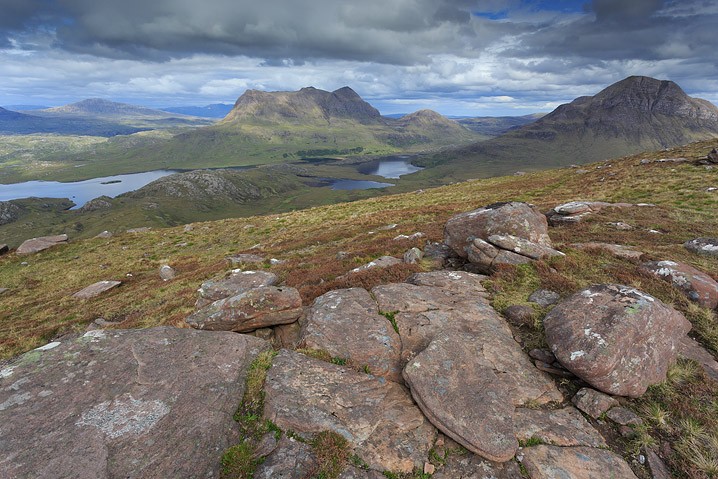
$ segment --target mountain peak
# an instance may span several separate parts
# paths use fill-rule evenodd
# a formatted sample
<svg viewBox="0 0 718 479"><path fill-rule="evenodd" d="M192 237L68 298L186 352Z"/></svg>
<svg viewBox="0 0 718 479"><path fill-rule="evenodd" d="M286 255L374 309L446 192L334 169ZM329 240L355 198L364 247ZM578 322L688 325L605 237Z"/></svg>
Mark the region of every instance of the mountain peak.
<svg viewBox="0 0 718 479"><path fill-rule="evenodd" d="M247 90L237 101L233 109L225 119L224 123L250 120L257 120L277 122L331 124L332 120L343 119L348 119L365 123L372 123L381 122L381 117L379 112L364 100L349 87L344 87L332 92L319 89L310 86L291 92L267 92L256 90Z"/></svg>

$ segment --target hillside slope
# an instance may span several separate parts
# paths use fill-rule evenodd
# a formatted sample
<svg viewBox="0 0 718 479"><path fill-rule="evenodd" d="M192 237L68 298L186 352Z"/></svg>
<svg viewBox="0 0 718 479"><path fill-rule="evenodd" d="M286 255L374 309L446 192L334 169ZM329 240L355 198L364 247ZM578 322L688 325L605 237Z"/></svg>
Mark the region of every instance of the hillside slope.
<svg viewBox="0 0 718 479"><path fill-rule="evenodd" d="M530 170L535 168L585 163L634 153L671 147L695 141L718 137L718 108L707 101L690 97L674 82L657 80L649 77L633 76L613 84L592 97L581 97L568 104L561 105L552 112L533 123L511 131L495 139L445 152L443 158L435 157L432 162L460 165L470 171L493 166L507 170Z"/></svg>

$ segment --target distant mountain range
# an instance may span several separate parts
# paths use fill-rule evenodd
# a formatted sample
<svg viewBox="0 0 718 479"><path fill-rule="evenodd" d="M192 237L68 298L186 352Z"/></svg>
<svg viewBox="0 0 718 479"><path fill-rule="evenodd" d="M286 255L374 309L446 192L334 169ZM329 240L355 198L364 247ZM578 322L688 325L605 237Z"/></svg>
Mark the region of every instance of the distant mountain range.
<svg viewBox="0 0 718 479"><path fill-rule="evenodd" d="M488 117L467 117L451 118L465 127L480 134L491 136L499 136L509 131L534 122L546 114L543 113L528 114L530 115L516 116Z"/></svg>
<svg viewBox="0 0 718 479"><path fill-rule="evenodd" d="M215 118L219 119L223 118L232 110L233 106L232 104L217 103L204 106L183 106L162 108L161 110L172 113L176 113L186 115L205 118Z"/></svg>
<svg viewBox="0 0 718 479"><path fill-rule="evenodd" d="M50 133L65 135L82 135L108 137L131 134L146 130L208 125L212 123L210 120L170 113L129 104L113 102L102 99L88 99L59 107L13 111L0 108L0 134L17 134Z"/></svg>
<svg viewBox="0 0 718 479"><path fill-rule="evenodd" d="M689 97L676 83L642 76L632 76L611 85L594 96L579 97L570 103L562 105L533 123L512 130L497 138L442 152L442 156L425 160L425 164L444 165L443 170L449 172L460 168L469 175L489 169L505 172L518 169L535 169L601 160L649 150L656 150L712 138L718 138L718 108L708 101Z"/></svg>

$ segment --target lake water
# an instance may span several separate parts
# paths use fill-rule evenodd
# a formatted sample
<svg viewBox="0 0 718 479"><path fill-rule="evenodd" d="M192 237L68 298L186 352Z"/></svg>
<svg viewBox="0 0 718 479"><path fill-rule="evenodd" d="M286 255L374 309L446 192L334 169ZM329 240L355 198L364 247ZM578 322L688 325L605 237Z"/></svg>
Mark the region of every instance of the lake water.
<svg viewBox="0 0 718 479"><path fill-rule="evenodd" d="M414 173L424 169L411 164L412 156L401 155L399 156L391 156L360 164L357 168L359 172L363 174L380 176L391 179L397 179L404 175Z"/></svg>
<svg viewBox="0 0 718 479"><path fill-rule="evenodd" d="M178 172L170 170L157 170L147 172L103 177L77 182L35 181L12 184L0 184L0 201L5 201L30 197L51 198L69 198L77 205L71 209L79 208L92 199L102 196L116 197L121 194L138 189L157 179ZM397 179L401 176L419 171L423 168L412 165L410 156L390 156L357 165L357 170L363 174L381 176L390 179ZM351 190L393 187L395 184L373 181L340 179L324 179L322 184L317 186L329 186L334 190Z"/></svg>
<svg viewBox="0 0 718 479"><path fill-rule="evenodd" d="M157 170L148 172L102 177L76 182L34 181L12 184L0 184L0 201L32 197L49 198L69 198L77 205L71 209L79 208L90 200L102 196L115 197L123 193L138 189L159 178L175 173L177 171L165 170Z"/></svg>
<svg viewBox="0 0 718 479"><path fill-rule="evenodd" d="M386 183L371 181L341 179L340 179L338 180L330 180L330 185L332 190L361 190L377 188L383 188L391 186L395 186L390 183Z"/></svg>

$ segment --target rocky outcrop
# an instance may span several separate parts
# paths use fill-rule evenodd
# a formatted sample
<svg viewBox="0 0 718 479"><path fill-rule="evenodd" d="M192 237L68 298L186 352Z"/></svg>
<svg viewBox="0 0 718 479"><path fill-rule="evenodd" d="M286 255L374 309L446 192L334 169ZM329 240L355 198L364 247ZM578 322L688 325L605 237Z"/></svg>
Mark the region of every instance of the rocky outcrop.
<svg viewBox="0 0 718 479"><path fill-rule="evenodd" d="M466 213L459 214L449 219L445 226L444 240L458 255L469 260L477 271L488 274L499 265L528 263L532 260L564 255L550 247L551 243L547 233L546 218L525 203L512 202L510 203L499 203Z"/></svg>
<svg viewBox="0 0 718 479"><path fill-rule="evenodd" d="M697 239L690 240L684 243L684 247L688 250L698 254L715 257L718 257L718 238L695 238Z"/></svg>
<svg viewBox="0 0 718 479"><path fill-rule="evenodd" d="M441 334L432 341L427 348L410 361L405 368L403 374L415 400L423 412L436 427L470 451L493 461L504 462L512 458L518 447L512 417L514 409L508 387L499 380L492 365L472 348L472 337L455 334L449 335Z"/></svg>
<svg viewBox="0 0 718 479"><path fill-rule="evenodd" d="M80 299L89 299L97 296L111 289L118 287L121 283L121 281L104 280L95 283L86 287L79 291L73 294L73 297Z"/></svg>
<svg viewBox="0 0 718 479"><path fill-rule="evenodd" d="M391 256L382 256L366 264L353 269L349 273L355 273L360 272L371 269L378 268L385 268L396 265L402 264L402 260Z"/></svg>
<svg viewBox="0 0 718 479"><path fill-rule="evenodd" d="M546 219L545 217L526 203L516 202L508 202L506 203L496 203L468 212L459 214L452 217L447 221L444 231L444 242L452 248L459 256L466 258L468 254L467 248L475 237L486 240L493 235L512 235L545 246L551 246Z"/></svg>
<svg viewBox="0 0 718 479"><path fill-rule="evenodd" d="M366 290L359 288L331 291L317 298L307 315L300 333L300 345L305 348L322 350L328 352L333 357L348 359L358 366L367 366L371 373L396 382L401 382L401 367L400 362L401 342L399 336L387 318L379 314L377 304Z"/></svg>
<svg viewBox="0 0 718 479"><path fill-rule="evenodd" d="M560 478L583 479L614 478L629 479L638 479L627 464L619 455L604 449L581 447L561 447L545 445L541 445L533 447L525 448L523 452L522 463L526 469L531 479L553 479Z"/></svg>
<svg viewBox="0 0 718 479"><path fill-rule="evenodd" d="M19 218L22 211L20 207L15 204L11 202L4 201L0 201L0 225L3 225L11 223L15 221Z"/></svg>
<svg viewBox="0 0 718 479"><path fill-rule="evenodd" d="M31 254L39 252L57 245L67 243L68 237L65 233L61 235L48 236L29 239L23 242L16 251L16 254L22 255L27 254Z"/></svg>
<svg viewBox="0 0 718 479"><path fill-rule="evenodd" d="M682 291L688 298L702 306L711 309L718 307L718 283L707 274L687 264L673 261L653 261L642 264L642 269L654 275L671 283Z"/></svg>
<svg viewBox="0 0 718 479"><path fill-rule="evenodd" d="M252 337L228 333L162 327L142 330L93 331L77 339L55 342L25 354L0 371L0 460L3 477L71 477L79 479L161 477L219 477L220 456L233 439L233 415L244 392L244 378L250 363L259 352L269 348L265 342Z"/></svg>
<svg viewBox="0 0 718 479"><path fill-rule="evenodd" d="M203 282L198 291L199 298L194 306L197 308L202 308L215 301L237 295L258 287L277 285L278 277L273 273L262 271L241 271L237 270L232 272L229 277L218 280L210 280Z"/></svg>
<svg viewBox="0 0 718 479"><path fill-rule="evenodd" d="M264 416L284 430L291 430L304 437L326 430L334 431L345 437L356 454L366 462L371 469L381 471L410 472L417 467L422 467L436 436L436 431L412 401L410 396L402 386L372 375L357 373L347 368L311 358L299 353L282 350L275 359L265 382L265 401Z"/></svg>
<svg viewBox="0 0 718 479"><path fill-rule="evenodd" d="M596 388L610 394L634 397L642 395L649 385L665 380L667 369L677 356L676 344L690 329L690 323L676 310L645 293L623 285L596 285L575 294L557 305L543 320L548 344L560 363L567 369Z"/></svg>
<svg viewBox="0 0 718 479"><path fill-rule="evenodd" d="M223 331L248 332L261 328L295 322L302 315L302 301L297 289L289 287L261 286L225 299L218 300L188 316L185 321L193 328L206 330Z"/></svg>

